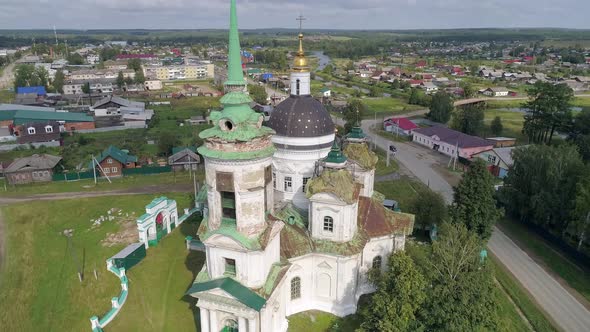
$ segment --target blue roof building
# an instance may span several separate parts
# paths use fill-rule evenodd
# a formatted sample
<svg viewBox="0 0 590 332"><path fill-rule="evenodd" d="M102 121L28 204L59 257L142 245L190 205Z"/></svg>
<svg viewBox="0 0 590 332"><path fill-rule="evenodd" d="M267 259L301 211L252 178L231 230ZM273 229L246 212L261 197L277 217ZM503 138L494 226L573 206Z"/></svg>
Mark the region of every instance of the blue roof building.
<svg viewBox="0 0 590 332"><path fill-rule="evenodd" d="M17 87L17 94L26 94L35 93L39 96L43 96L47 94L44 86L34 86L32 87Z"/></svg>

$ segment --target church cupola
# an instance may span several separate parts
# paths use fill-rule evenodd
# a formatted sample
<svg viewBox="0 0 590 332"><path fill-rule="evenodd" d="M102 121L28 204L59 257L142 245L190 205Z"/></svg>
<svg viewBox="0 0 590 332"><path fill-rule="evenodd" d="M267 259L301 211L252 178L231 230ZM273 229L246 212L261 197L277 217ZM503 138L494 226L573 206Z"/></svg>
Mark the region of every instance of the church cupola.
<svg viewBox="0 0 590 332"><path fill-rule="evenodd" d="M335 169L341 169L346 167L347 157L343 153L337 141L337 138L335 138L331 149L326 158L324 159L325 167Z"/></svg>
<svg viewBox="0 0 590 332"><path fill-rule="evenodd" d="M311 95L310 84L310 70L307 59L305 56L305 53L303 49L303 34L300 32L298 36L299 42L299 47L298 51L295 56L294 62L292 67L291 80L291 96L306 96ZM298 20L304 20L301 16Z"/></svg>

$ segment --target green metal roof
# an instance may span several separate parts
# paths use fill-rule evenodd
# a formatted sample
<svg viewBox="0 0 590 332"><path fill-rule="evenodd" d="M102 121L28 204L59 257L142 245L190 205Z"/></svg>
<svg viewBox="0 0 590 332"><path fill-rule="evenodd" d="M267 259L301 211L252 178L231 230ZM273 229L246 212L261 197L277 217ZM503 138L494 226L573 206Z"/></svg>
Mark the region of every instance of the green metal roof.
<svg viewBox="0 0 590 332"><path fill-rule="evenodd" d="M20 125L31 122L40 121L56 121L75 122L94 122L94 118L83 113L63 112L33 111L29 110L19 110L15 112L13 117L15 125Z"/></svg>
<svg viewBox="0 0 590 332"><path fill-rule="evenodd" d="M366 136L363 131L361 127L357 124L351 130L347 136L347 138L359 139L363 139L367 137Z"/></svg>
<svg viewBox="0 0 590 332"><path fill-rule="evenodd" d="M228 85L245 85L245 81L243 75L241 60L240 46L237 17L236 0L231 0L230 9L230 24L229 35L228 58L228 71L227 81L223 84Z"/></svg>
<svg viewBox="0 0 590 332"><path fill-rule="evenodd" d="M266 303L266 300L262 297L250 289L244 286L237 281L226 277L209 281L194 283L190 289L185 294L193 296L198 293L207 291L218 288L223 290L231 295L241 303L259 312Z"/></svg>
<svg viewBox="0 0 590 332"><path fill-rule="evenodd" d="M347 158L346 157L342 152L338 144L336 139L335 139L332 147L325 160L324 161L328 163L341 164L345 162L346 162Z"/></svg>
<svg viewBox="0 0 590 332"><path fill-rule="evenodd" d="M128 154L128 153L123 151L112 145L111 145L98 156L97 155L96 159L99 163L108 157L110 157L122 163L122 164L126 164L130 162L137 162L138 158L136 156ZM94 165L93 166L93 161L90 161L88 168L92 169Z"/></svg>
<svg viewBox="0 0 590 332"><path fill-rule="evenodd" d="M13 120L14 118L15 113L16 115L17 110L1 110L0 113L0 121Z"/></svg>

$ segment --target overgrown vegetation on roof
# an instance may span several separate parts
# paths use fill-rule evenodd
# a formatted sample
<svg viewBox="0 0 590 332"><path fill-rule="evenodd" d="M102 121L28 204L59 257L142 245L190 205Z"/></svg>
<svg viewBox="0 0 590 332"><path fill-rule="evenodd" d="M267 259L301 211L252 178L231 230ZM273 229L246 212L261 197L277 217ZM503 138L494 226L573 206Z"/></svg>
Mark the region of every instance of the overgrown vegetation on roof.
<svg viewBox="0 0 590 332"><path fill-rule="evenodd" d="M350 143L345 146L343 151L347 158L351 159L358 163L362 168L367 169L374 169L376 166L378 161L378 157L375 152L369 150L368 144L360 143Z"/></svg>
<svg viewBox="0 0 590 332"><path fill-rule="evenodd" d="M320 176L312 179L308 182L306 192L308 198L318 193L332 193L347 203L350 204L354 203L355 183L350 173L346 170L329 170L327 169L322 172Z"/></svg>

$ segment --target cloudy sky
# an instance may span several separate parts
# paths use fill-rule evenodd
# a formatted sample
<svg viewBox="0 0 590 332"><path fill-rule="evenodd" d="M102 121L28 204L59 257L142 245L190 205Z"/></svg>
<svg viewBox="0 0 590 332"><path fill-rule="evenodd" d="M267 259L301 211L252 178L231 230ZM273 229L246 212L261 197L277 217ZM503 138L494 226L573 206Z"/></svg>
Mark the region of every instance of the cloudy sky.
<svg viewBox="0 0 590 332"><path fill-rule="evenodd" d="M397 29L503 27L545 27L590 28L590 0L298 0L237 0L240 28L294 28L298 26L295 19L300 13L307 17L305 24L307 28L352 29ZM146 28L156 29L165 28L184 29L227 28L229 0L0 0L0 29L50 28L54 25L59 29L73 28L84 29Z"/></svg>

